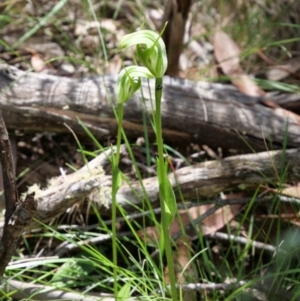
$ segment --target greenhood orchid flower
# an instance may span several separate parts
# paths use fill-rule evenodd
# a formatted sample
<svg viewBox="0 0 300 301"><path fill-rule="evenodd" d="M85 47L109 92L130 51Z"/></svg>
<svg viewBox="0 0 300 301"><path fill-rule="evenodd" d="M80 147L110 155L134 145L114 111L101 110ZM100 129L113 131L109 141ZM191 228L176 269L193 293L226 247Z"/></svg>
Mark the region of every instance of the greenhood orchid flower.
<svg viewBox="0 0 300 301"><path fill-rule="evenodd" d="M128 66L121 70L121 71L118 76L115 88L115 93L117 100L119 104L123 104L125 102L140 88L141 84L141 77L150 78L154 78L153 74L146 68L145 67L137 66Z"/></svg>
<svg viewBox="0 0 300 301"><path fill-rule="evenodd" d="M122 49L127 48L131 46L136 45L137 56L143 65L148 68L153 75L157 78L162 78L167 68L168 63L165 45L162 39L159 34L150 30L142 30L140 31L126 35L122 38L119 44L118 49Z"/></svg>
<svg viewBox="0 0 300 301"><path fill-rule="evenodd" d="M159 248L162 254L165 250L168 265L172 300L177 301L177 291L175 273L173 262L170 235L170 226L177 212L177 207L176 198L170 180L168 179L166 167L168 163L164 156L164 146L162 134L161 108L163 81L163 76L167 68L167 57L165 45L160 35L150 30L141 30L141 31L126 35L121 40L118 49L123 49L132 46L136 46L136 60L145 67L135 66L125 67L119 74L115 89L115 95L118 101L117 110L118 125L117 138L117 149L115 157L112 161L113 167L112 198L112 236L116 238L116 232L117 192L121 184L121 173L119 169L121 140L123 132L122 125L124 110L123 104L141 87L141 77L151 78L155 78L155 108L153 112L153 123L156 135L158 155L157 162L157 168L159 191L161 207L161 216L160 239ZM113 239L114 288L115 296L119 296L118 292L117 261L117 248L116 239Z"/></svg>

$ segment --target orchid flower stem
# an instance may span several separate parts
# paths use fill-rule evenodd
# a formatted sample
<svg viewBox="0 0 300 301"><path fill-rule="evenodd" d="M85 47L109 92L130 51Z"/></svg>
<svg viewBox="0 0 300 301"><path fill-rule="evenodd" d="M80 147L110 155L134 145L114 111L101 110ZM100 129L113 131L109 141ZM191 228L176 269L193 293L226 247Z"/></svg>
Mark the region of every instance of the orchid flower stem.
<svg viewBox="0 0 300 301"><path fill-rule="evenodd" d="M164 202L167 196L166 185L166 178L165 161L163 149L162 127L161 116L161 102L162 96L163 78L156 78L155 87L155 97L156 107L155 120L156 134L158 153L158 165L157 167L161 182L159 186L160 188L160 194L161 216L161 226L163 230L163 234L164 246L166 254L168 268L171 287L171 293L173 301L177 301L177 293L175 275L174 266L172 256L171 242L170 238L169 225L166 215L166 208Z"/></svg>
<svg viewBox="0 0 300 301"><path fill-rule="evenodd" d="M119 186L118 182L119 166L120 157L121 139L122 131L123 109L123 104L118 104L117 112L118 116L118 121L117 144L117 148L115 156L113 162L113 170L112 193L112 244L113 262L113 266L114 288L114 295L117 296L118 294L118 287L117 274L118 270L117 259L117 232L116 225L117 205L117 201L116 197Z"/></svg>
<svg viewBox="0 0 300 301"><path fill-rule="evenodd" d="M121 142L122 130L122 126L124 110L123 103L119 103L118 106L117 110L118 118L118 125L117 142L116 160L118 164L119 166L120 154Z"/></svg>

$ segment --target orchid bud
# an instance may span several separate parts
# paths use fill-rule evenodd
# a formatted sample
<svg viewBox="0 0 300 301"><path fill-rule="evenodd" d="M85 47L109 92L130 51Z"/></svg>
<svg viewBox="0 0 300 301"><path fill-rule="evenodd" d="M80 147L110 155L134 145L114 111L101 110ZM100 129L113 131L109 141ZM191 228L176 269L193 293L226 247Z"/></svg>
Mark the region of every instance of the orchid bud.
<svg viewBox="0 0 300 301"><path fill-rule="evenodd" d="M141 84L141 77L149 78L153 78L154 76L153 75L147 68L139 66L129 66L122 69L118 76L115 88L115 95L119 104L121 104L125 102L140 88Z"/></svg>
<svg viewBox="0 0 300 301"><path fill-rule="evenodd" d="M121 49L136 45L137 55L138 58L144 66L148 68L153 75L157 78L162 78L167 68L168 63L165 45L162 39L159 34L150 30L143 30L126 35L122 38L117 49Z"/></svg>

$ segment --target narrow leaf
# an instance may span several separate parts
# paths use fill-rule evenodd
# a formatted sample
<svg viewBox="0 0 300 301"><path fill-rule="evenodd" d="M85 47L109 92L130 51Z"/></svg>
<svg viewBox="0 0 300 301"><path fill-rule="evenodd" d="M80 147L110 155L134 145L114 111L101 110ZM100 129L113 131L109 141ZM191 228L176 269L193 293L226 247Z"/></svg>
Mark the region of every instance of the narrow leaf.
<svg viewBox="0 0 300 301"><path fill-rule="evenodd" d="M159 184L160 191L164 191L164 196L162 193L162 197L164 202L165 210L168 220L168 225L171 225L172 221L173 221L176 214L177 207L175 194L174 193L173 188L168 178L169 177L165 177L165 182L164 184ZM163 186L161 185L164 185L164 189L163 190Z"/></svg>
<svg viewBox="0 0 300 301"><path fill-rule="evenodd" d="M117 300L121 301L125 301L129 299L131 294L130 293L131 286L131 282L129 281L124 284L124 285L119 291L117 296Z"/></svg>

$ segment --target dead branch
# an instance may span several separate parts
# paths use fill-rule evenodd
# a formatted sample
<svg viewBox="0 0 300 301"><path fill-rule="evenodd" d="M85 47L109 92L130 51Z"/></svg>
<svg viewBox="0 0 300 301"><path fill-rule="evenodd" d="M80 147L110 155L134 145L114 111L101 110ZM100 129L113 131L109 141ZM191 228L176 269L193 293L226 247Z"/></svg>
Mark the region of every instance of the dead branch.
<svg viewBox="0 0 300 301"><path fill-rule="evenodd" d="M257 151L265 150L265 145L263 137L272 142L272 147L281 149L284 138L287 134L289 147L298 147L300 143L300 124L299 117L294 114L287 115L279 108L270 108L260 104L260 98L254 98L243 95L230 85L214 84L202 82L194 82L166 77L164 81L164 89L162 107L163 134L165 141L171 141L183 144L193 142L201 145L205 144L211 147L221 147L226 150L234 150L238 152L249 152L249 148L246 144L244 139ZM116 76L108 76L74 79L21 71L16 68L5 65L0 65L0 104L6 124L9 129L19 129L30 131L41 131L64 132L68 131L62 123L70 125L77 134L85 133L78 121L78 117L88 126L96 137L101 138L115 135L117 127L111 104L114 100L112 94L115 84ZM153 106L151 90L154 82L149 83L145 81L141 93L136 94L131 100L126 103L124 115L125 120L123 125L127 135L136 138L143 135L142 109L146 111L149 124L148 130L150 137L154 138L150 120Z"/></svg>
<svg viewBox="0 0 300 301"><path fill-rule="evenodd" d="M0 110L0 148L1 152L0 156L1 160L3 174L3 178L5 202L6 213L5 214L5 223L9 223L8 222L11 216L14 212L17 206L18 201L19 202L17 189L16 184L14 167L12 150L6 126L3 119L2 113Z"/></svg>
<svg viewBox="0 0 300 301"><path fill-rule="evenodd" d="M3 233L0 243L0 278L2 276L16 249L18 241L24 230L25 225L31 220L32 214L36 208L36 204L32 195L30 195L25 199L23 203L20 203L18 196L15 177L14 169L13 156L8 135L1 111L0 112L0 141L1 161L3 174L4 190L6 211L5 212L5 219Z"/></svg>
<svg viewBox="0 0 300 301"><path fill-rule="evenodd" d="M0 279L3 274L5 269L16 249L18 244L19 239L25 230L27 226L33 223L32 220L33 217L36 213L37 203L34 198L34 194L28 194L25 200L19 203L18 204L16 209L10 218L7 223L4 223L4 229L3 226L0 229L1 242L0 243Z"/></svg>
<svg viewBox="0 0 300 301"><path fill-rule="evenodd" d="M285 152L277 151L230 157L219 161L210 161L182 168L176 171L176 175L170 173L169 178L179 202L179 186L184 199L187 201L216 195L221 192L231 190L236 188L241 184L254 188L261 184L273 183L279 181L277 174L286 171L287 181L299 181L300 177L300 152L297 148ZM101 167L104 161L109 155L109 150L93 160L86 166L74 173L66 176L61 176L50 181L48 189L41 190L36 186L29 188L29 193L35 192L35 199L37 203L37 211L33 217L45 223L64 212L68 208L74 204L88 198L93 201L102 206L102 214L110 207L111 199L111 176L104 175ZM158 205L159 193L157 181L156 177L143 179L142 183L137 182L133 182L129 185L125 184L119 189L117 196L117 201L119 205L131 211L132 204L139 205L147 198L152 202L154 208ZM37 225L34 222L29 222L26 226L27 230ZM143 193L142 184L145 190L145 194Z"/></svg>

